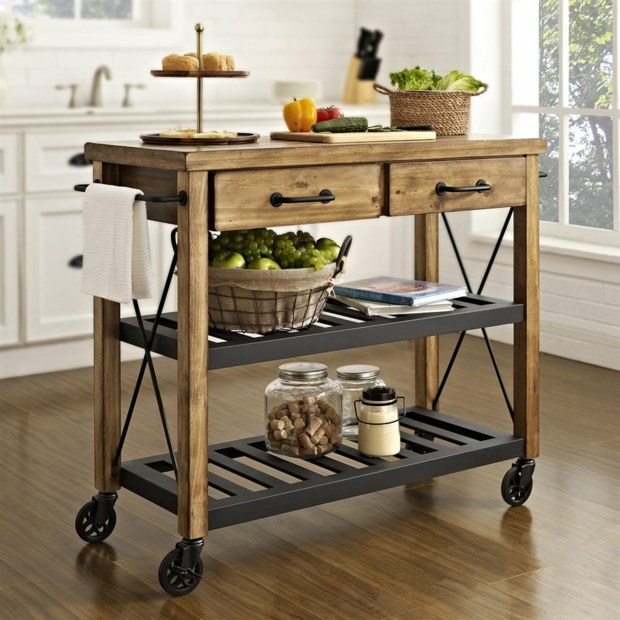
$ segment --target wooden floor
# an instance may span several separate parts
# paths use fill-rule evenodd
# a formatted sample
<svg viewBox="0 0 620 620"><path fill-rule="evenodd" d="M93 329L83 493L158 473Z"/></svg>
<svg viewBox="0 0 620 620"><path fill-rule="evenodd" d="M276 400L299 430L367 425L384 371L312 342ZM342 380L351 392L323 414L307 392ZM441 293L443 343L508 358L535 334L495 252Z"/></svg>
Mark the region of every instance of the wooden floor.
<svg viewBox="0 0 620 620"><path fill-rule="evenodd" d="M531 499L521 508L509 508L500 497L499 486L508 462L215 531L208 536L203 554L206 575L194 593L177 599L166 596L156 580L159 562L178 540L175 516L123 490L116 505L118 523L107 542L88 546L74 532L75 513L95 493L92 483L92 370L87 369L0 381L0 618L40 619L273 619L440 620L469 619L616 619L620 617L620 377L614 372L543 355L542 360L542 446ZM263 388L274 376L278 363L212 372L211 440L220 441L261 433ZM442 400L442 410L509 430L508 416L481 339L468 338ZM409 342L317 356L334 370L340 363L376 363L385 380L406 395L413 356ZM143 390L124 456L128 459L166 451L151 391ZM160 358L157 363L168 409L174 410L175 363ZM510 347L495 345L502 368L510 377ZM124 367L124 391L129 394L138 364L131 362ZM443 340L441 357L447 357L451 340Z"/></svg>

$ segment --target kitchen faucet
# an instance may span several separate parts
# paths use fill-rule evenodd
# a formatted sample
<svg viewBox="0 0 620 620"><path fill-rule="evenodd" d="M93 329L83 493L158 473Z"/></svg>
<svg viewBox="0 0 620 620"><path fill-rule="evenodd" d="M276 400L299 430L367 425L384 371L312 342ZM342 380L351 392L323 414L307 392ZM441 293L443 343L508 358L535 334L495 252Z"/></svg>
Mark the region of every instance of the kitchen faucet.
<svg viewBox="0 0 620 620"><path fill-rule="evenodd" d="M88 105L92 107L101 107L102 103L101 98L101 86L102 76L111 81L111 71L107 65L100 65L95 71L92 83L90 99Z"/></svg>

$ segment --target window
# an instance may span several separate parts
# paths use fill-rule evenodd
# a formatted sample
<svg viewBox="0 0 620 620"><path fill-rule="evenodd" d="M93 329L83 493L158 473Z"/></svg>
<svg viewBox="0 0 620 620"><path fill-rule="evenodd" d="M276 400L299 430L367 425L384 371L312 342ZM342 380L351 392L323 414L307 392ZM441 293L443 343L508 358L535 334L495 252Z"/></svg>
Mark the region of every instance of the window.
<svg viewBox="0 0 620 620"><path fill-rule="evenodd" d="M538 134L548 141L548 151L541 159L541 169L549 175L540 183L541 232L546 235L605 245L620 245L619 220L620 187L618 174L620 158L617 151L617 138L620 127L619 102L617 96L618 67L617 40L617 0L512 0L513 121L515 133L523 135Z"/></svg>
<svg viewBox="0 0 620 620"><path fill-rule="evenodd" d="M7 10L16 15L33 18L36 22L37 35L33 43L33 47L124 47L165 46L173 42L178 31L184 2L169 0L0 0L0 10Z"/></svg>
<svg viewBox="0 0 620 620"><path fill-rule="evenodd" d="M88 19L132 19L139 3L132 0L12 0L12 12L24 15L36 14L55 19L71 19L75 20Z"/></svg>

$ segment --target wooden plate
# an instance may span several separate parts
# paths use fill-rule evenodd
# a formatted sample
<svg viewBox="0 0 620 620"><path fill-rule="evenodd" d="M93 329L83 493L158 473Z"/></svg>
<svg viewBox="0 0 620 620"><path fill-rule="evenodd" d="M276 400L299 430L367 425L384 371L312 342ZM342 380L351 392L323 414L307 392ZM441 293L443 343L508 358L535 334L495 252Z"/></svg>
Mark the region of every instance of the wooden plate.
<svg viewBox="0 0 620 620"><path fill-rule="evenodd" d="M256 142L260 138L260 134L254 133L239 133L234 137L197 138L167 137L156 134L143 134L139 136L144 144L169 145L214 145L223 144L246 143Z"/></svg>
<svg viewBox="0 0 620 620"><path fill-rule="evenodd" d="M175 70L151 70L151 75L158 77L191 77L220 78L218 77L226 78L245 77L249 76L249 71L201 71Z"/></svg>

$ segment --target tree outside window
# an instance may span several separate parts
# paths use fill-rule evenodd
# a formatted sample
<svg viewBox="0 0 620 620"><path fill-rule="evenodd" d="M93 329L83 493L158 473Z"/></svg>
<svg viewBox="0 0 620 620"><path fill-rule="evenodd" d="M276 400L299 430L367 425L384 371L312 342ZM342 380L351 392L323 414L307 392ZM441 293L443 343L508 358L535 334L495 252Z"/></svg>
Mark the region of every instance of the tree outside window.
<svg viewBox="0 0 620 620"><path fill-rule="evenodd" d="M548 153L541 158L541 168L550 175L541 185L541 219L552 222L608 230L613 230L618 224L614 219L614 160L613 149L614 127L618 120L614 88L615 57L614 48L616 0L539 0L539 119L540 135L548 141Z"/></svg>

